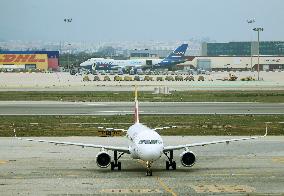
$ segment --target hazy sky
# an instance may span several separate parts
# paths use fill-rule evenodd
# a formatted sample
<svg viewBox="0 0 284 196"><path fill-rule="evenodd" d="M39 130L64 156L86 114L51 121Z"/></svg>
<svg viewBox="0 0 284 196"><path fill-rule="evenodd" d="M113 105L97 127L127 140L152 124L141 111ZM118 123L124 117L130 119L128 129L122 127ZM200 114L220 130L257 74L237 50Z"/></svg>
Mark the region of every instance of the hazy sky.
<svg viewBox="0 0 284 196"><path fill-rule="evenodd" d="M193 38L209 37L219 42L228 41L249 41L256 38L256 33L253 33L251 29L256 26L260 26L264 28L264 32L261 33L261 40L284 40L284 0L0 0L0 39L27 40L37 40L56 41L60 40L79 41L132 41L136 40L140 41L153 40L164 41L187 40ZM256 22L251 26L245 21L250 18L256 18ZM66 23L62 20L68 16L74 20L70 23Z"/></svg>

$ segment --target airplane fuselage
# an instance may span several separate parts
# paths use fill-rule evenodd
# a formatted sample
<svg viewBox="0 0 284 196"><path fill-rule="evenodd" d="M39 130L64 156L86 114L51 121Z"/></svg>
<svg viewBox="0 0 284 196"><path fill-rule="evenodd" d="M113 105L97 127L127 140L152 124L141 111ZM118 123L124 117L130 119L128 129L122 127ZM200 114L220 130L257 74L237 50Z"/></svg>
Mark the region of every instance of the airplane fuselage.
<svg viewBox="0 0 284 196"><path fill-rule="evenodd" d="M153 66L158 65L162 62L162 59L140 59L120 60L108 59L98 58L92 58L80 64L80 67L83 68L95 70L110 70L118 68L125 68L129 67L138 68L149 65L149 66Z"/></svg>
<svg viewBox="0 0 284 196"><path fill-rule="evenodd" d="M164 147L162 137L156 132L140 123L136 123L130 127L129 128L127 132L127 136L129 140L129 148L130 154L133 159L140 159L144 161L154 161L158 159L162 156Z"/></svg>

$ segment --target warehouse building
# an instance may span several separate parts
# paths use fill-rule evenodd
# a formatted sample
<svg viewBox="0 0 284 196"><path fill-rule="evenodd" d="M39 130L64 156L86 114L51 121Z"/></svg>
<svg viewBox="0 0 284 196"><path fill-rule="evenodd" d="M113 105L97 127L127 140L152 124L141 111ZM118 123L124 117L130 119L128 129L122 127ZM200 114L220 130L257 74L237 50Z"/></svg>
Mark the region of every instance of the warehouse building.
<svg viewBox="0 0 284 196"><path fill-rule="evenodd" d="M186 57L187 61L185 63L178 65L180 66L210 71L232 71L237 70L241 71L252 70L258 70L258 57L256 56L201 56L188 56ZM284 70L284 56L267 56L261 55L259 59L259 67L260 71L277 71Z"/></svg>
<svg viewBox="0 0 284 196"><path fill-rule="evenodd" d="M0 69L13 70L38 70L42 71L53 70L55 71L59 69L59 51L0 51Z"/></svg>
<svg viewBox="0 0 284 196"><path fill-rule="evenodd" d="M225 56L223 55L230 56L246 56L257 55L258 53L258 42L252 41L254 42L239 42L217 43L202 43L201 55L204 56ZM259 49L260 55L261 55L284 56L284 42L282 41L261 41L259 45L260 45Z"/></svg>

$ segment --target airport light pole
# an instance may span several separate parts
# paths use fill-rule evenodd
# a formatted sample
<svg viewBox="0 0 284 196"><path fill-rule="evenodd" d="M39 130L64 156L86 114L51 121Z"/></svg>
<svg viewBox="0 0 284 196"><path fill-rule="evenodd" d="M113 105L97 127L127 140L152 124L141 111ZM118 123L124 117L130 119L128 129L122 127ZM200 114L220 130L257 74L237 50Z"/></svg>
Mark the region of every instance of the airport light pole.
<svg viewBox="0 0 284 196"><path fill-rule="evenodd" d="M70 59L70 54L71 48L71 44L69 42L68 46L69 50L68 51L68 60L67 69L71 68L70 67L70 63L69 65Z"/></svg>
<svg viewBox="0 0 284 196"><path fill-rule="evenodd" d="M263 28L257 27L258 28L254 28L253 30L258 32L258 64L257 68L258 74L258 81L259 79L259 61L260 49L260 45L259 36L260 32L264 30Z"/></svg>
<svg viewBox="0 0 284 196"><path fill-rule="evenodd" d="M70 52L71 46L70 48L71 44L69 42L68 45L68 50L69 48L68 53L67 62L68 60L67 64L67 68L68 70L70 68L69 64ZM71 23L72 22L72 18L64 18L65 25L66 24Z"/></svg>
<svg viewBox="0 0 284 196"><path fill-rule="evenodd" d="M250 59L250 66L252 72L252 62L253 58L252 49L252 33L251 35L250 50L251 50L250 53L251 58ZM247 22L249 25L255 23L255 18L251 19L248 19Z"/></svg>

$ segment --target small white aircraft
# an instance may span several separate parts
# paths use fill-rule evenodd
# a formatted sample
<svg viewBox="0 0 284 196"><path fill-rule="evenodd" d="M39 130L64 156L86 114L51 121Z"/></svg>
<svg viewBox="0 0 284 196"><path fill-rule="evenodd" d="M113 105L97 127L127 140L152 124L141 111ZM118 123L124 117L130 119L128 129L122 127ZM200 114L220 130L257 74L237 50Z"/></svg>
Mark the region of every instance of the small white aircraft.
<svg viewBox="0 0 284 196"><path fill-rule="evenodd" d="M75 146L97 148L101 150L98 154L96 158L96 162L98 166L102 168L107 168L111 164L111 170L117 169L121 171L121 162L118 161L123 154L129 154L134 159L140 159L146 163L147 170L146 175L148 176L152 176L152 172L151 167L152 163L160 158L164 153L168 160L166 163L166 170L172 169L176 171L176 163L173 158L173 150L184 150L180 155L180 160L182 165L186 167L190 167L194 165L196 160L196 156L190 149L191 147L202 146L211 145L209 144L227 143L237 141L249 140L262 138L267 135L267 125L265 135L261 136L250 137L233 139L221 140L206 142L199 143L185 144L174 146L164 146L161 136L155 131L169 128L171 127L163 127L151 129L144 125L139 122L139 115L137 95L137 89L135 89L135 122L128 130L120 129L116 129L110 128L113 130L121 130L127 132L126 136L129 140L129 147L124 147L101 145L79 143L56 141L29 139L18 138L14 129L15 136L17 139L29 141L42 142L51 143L57 145L59 144L64 145L71 145ZM114 151L113 161L111 161L111 156L108 151ZM118 152L120 153L118 156Z"/></svg>

